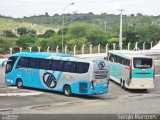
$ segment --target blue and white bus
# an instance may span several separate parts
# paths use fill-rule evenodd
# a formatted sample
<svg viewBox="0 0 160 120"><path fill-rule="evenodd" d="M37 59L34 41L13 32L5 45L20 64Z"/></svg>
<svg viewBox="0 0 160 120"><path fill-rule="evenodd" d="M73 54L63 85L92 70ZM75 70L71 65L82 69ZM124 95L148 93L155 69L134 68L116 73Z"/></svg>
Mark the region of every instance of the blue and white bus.
<svg viewBox="0 0 160 120"><path fill-rule="evenodd" d="M104 60L96 60L79 57L74 56L69 54L55 54L51 53L29 52L23 52L21 53L17 53L10 56L6 64L5 77L5 83L8 85L17 85L18 88L22 88L24 86L33 88L37 88L41 89L58 91L62 92L67 96L71 95L72 93L75 94L89 95L94 94L100 94L107 93L108 91L108 75L107 62Z"/></svg>
<svg viewBox="0 0 160 120"><path fill-rule="evenodd" d="M122 88L135 89L149 89L154 88L154 62L152 58L147 56L142 55L141 53L136 51L120 50L115 50L113 51L108 51L108 53L107 57L109 62L110 78L112 80L120 84Z"/></svg>

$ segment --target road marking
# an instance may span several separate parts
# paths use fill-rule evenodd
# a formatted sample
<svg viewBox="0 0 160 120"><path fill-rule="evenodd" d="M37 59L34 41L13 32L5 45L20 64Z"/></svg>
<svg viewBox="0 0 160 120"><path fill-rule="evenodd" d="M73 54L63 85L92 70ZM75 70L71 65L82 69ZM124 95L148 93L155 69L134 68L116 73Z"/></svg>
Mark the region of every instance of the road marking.
<svg viewBox="0 0 160 120"><path fill-rule="evenodd" d="M35 96L43 94L43 92L35 92L31 93L0 93L1 98L3 96Z"/></svg>
<svg viewBox="0 0 160 120"><path fill-rule="evenodd" d="M157 74L154 76L159 77L160 75L160 74Z"/></svg>
<svg viewBox="0 0 160 120"><path fill-rule="evenodd" d="M13 109L11 108L7 108L9 109L0 109L0 112L13 111Z"/></svg>
<svg viewBox="0 0 160 120"><path fill-rule="evenodd" d="M17 87L10 87L10 86L7 88L13 89L17 89Z"/></svg>

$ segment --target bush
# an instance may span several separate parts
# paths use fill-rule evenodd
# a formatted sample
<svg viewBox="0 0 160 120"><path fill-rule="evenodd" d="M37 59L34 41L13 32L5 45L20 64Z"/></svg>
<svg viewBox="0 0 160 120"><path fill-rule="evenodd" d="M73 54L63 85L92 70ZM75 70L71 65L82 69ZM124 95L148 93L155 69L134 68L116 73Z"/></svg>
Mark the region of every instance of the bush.
<svg viewBox="0 0 160 120"><path fill-rule="evenodd" d="M9 30L6 30L2 32L4 33L6 37L16 37L14 33L13 35L13 32Z"/></svg>
<svg viewBox="0 0 160 120"><path fill-rule="evenodd" d="M17 41L16 40L16 45L18 45L18 46L23 48L24 49L28 48L28 47L33 45L35 43L35 39L29 35L22 35L22 37L21 35Z"/></svg>
<svg viewBox="0 0 160 120"><path fill-rule="evenodd" d="M51 29L47 30L46 30L44 34L43 33L42 37L47 38L51 37L55 35L55 31Z"/></svg>
<svg viewBox="0 0 160 120"><path fill-rule="evenodd" d="M4 38L0 38L0 54L4 54L7 53L7 50L8 52L10 47L15 47L13 45L13 41L10 39Z"/></svg>

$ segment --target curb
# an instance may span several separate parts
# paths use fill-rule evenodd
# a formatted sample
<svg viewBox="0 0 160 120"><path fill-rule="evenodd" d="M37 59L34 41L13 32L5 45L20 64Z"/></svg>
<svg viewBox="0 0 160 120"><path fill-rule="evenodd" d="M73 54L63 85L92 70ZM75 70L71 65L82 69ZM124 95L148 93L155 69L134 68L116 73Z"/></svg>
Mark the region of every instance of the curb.
<svg viewBox="0 0 160 120"><path fill-rule="evenodd" d="M155 77L159 77L160 75L160 74L156 74Z"/></svg>
<svg viewBox="0 0 160 120"><path fill-rule="evenodd" d="M0 97L7 96L35 96L42 95L44 93L42 92L34 92L30 93L0 93Z"/></svg>

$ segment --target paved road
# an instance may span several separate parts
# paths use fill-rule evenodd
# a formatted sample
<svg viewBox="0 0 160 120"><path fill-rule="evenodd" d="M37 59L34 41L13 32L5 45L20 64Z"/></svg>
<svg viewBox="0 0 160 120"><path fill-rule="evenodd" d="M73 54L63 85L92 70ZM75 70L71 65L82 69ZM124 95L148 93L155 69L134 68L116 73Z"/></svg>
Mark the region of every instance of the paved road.
<svg viewBox="0 0 160 120"><path fill-rule="evenodd" d="M71 97L65 97L63 94L55 92L55 93L47 91L42 91L40 92L44 92L44 94L36 96L10 96L0 97L0 113L16 113L14 114L21 113L41 113L45 114L52 113L50 114L59 113L69 113L73 114L78 113L86 113L84 114L91 113L95 113L93 114L102 113L160 113L160 103L159 105L160 97L160 77L156 77L155 84L155 88L151 90L148 90L148 92L142 91L144 90L139 91L133 90L135 91L126 91L122 89L121 89L119 85L113 82L110 82L109 90L108 94L99 95L87 96L81 96L75 95ZM10 87L7 87L3 85L4 75L4 69L0 68L0 85L1 83L0 91L4 90L2 89L7 89L9 93L9 91L13 91L24 92L25 90L10 89ZM160 64L158 62L155 67L158 68ZM39 90L31 90L34 91L41 91Z"/></svg>

